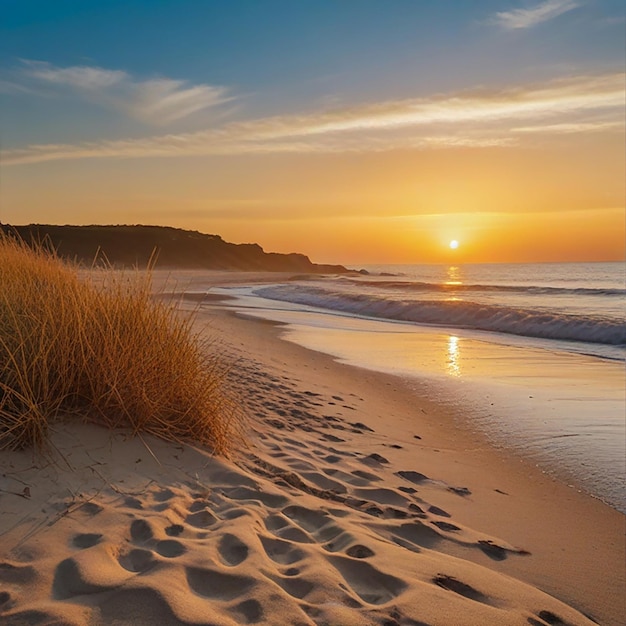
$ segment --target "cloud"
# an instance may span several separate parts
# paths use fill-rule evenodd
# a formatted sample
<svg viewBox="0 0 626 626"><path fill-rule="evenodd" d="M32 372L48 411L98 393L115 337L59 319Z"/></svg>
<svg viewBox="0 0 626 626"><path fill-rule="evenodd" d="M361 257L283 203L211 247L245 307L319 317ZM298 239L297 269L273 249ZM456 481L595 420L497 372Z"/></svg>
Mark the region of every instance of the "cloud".
<svg viewBox="0 0 626 626"><path fill-rule="evenodd" d="M569 133L607 130L607 124L623 124L623 110L625 105L624 74L607 74L596 76L580 76L542 84L491 91L477 91L356 106L330 112L324 111L298 115L284 115L231 123L199 132L163 135L134 139L58 145L34 145L6 152L2 161L5 166L55 160L95 158L130 158L290 153L375 152L398 149L421 149L505 147L519 143L531 131L536 142L543 125L545 136L565 130Z"/></svg>
<svg viewBox="0 0 626 626"><path fill-rule="evenodd" d="M512 129L513 132L522 133L540 133L545 134L549 133L560 134L567 134L593 132L610 131L620 129L624 129L625 123L623 119L622 121L599 122L584 122L572 123L550 124L534 126L521 127Z"/></svg>
<svg viewBox="0 0 626 626"><path fill-rule="evenodd" d="M69 88L84 98L107 108L118 110L129 116L146 123L160 125L170 123L201 110L219 105L233 99L225 87L206 85L190 85L185 81L162 78L140 81L135 80L127 72L87 66L57 67L46 62L23 60L23 72L25 76L34 81L58 88Z"/></svg>
<svg viewBox="0 0 626 626"><path fill-rule="evenodd" d="M580 6L582 4L576 0L545 0L532 8L524 9L515 9L503 12L498 12L491 18L490 22L497 24L507 29L520 29L529 28L541 23L555 18Z"/></svg>
<svg viewBox="0 0 626 626"><path fill-rule="evenodd" d="M84 66L77 66L65 68L58 68L46 62L23 60L22 62L25 67L25 73L31 77L48 83L60 85L68 85L75 88L85 90L102 90L120 84L130 79L126 72L118 70L106 70L101 68Z"/></svg>

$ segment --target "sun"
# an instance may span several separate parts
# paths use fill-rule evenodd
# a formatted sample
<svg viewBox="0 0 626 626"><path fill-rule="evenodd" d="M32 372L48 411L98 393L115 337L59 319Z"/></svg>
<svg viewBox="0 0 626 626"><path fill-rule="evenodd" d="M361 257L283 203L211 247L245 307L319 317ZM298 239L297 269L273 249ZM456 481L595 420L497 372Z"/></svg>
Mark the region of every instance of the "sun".
<svg viewBox="0 0 626 626"><path fill-rule="evenodd" d="M459 242L456 240L451 240L449 244L449 247L452 249L457 249L459 246Z"/></svg>

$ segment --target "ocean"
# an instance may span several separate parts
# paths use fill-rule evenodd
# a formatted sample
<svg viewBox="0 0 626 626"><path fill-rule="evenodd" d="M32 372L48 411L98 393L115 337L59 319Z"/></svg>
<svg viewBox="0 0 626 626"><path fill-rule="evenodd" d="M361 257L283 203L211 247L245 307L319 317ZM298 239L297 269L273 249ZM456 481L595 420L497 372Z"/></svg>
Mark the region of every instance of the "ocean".
<svg viewBox="0 0 626 626"><path fill-rule="evenodd" d="M354 365L400 376L420 394L426 393L445 405L471 428L482 432L494 446L515 451L551 474L626 513L626 391L625 387L626 335L625 265L621 263L569 263L565 264L501 264L448 266L426 265L364 266L367 274L327 277L304 276L284 283L226 290L240 299L236 306L250 314L283 322L285 338Z"/></svg>
<svg viewBox="0 0 626 626"><path fill-rule="evenodd" d="M447 266L410 265L390 266L366 266L369 276L278 286L259 290L257 294L275 299L383 319L476 330L547 340L543 344L571 350L585 352L599 356L624 360L626 352L625 266L620 263L572 264L527 264Z"/></svg>

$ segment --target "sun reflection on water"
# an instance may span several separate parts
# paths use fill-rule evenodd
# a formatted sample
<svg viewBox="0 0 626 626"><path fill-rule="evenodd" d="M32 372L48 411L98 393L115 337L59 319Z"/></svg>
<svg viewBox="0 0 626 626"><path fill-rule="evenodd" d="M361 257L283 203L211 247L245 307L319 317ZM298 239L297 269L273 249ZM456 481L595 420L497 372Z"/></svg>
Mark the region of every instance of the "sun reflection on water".
<svg viewBox="0 0 626 626"><path fill-rule="evenodd" d="M449 375L456 377L460 377L461 375L460 359L459 340L458 336L450 335L448 339L448 350L447 371Z"/></svg>
<svg viewBox="0 0 626 626"><path fill-rule="evenodd" d="M462 280L461 271L458 266L449 266L446 271L446 279L444 284L450 286L457 286L463 284Z"/></svg>

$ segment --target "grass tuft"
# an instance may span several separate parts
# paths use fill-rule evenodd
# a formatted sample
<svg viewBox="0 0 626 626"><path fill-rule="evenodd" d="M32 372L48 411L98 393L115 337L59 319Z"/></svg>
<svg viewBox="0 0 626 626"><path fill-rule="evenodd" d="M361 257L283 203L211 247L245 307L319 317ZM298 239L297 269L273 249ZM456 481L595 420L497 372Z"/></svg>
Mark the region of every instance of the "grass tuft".
<svg viewBox="0 0 626 626"><path fill-rule="evenodd" d="M129 275L111 270L97 270L84 276L44 246L30 246L13 237L0 234L0 450L45 447L49 430L54 421L75 417L111 428L128 428L133 434L146 433L175 442L189 441L210 447L218 454L229 455L239 424L233 405L221 391L225 371L218 356L192 328L192 319L179 314L166 302L153 298L149 273Z"/></svg>

